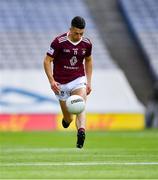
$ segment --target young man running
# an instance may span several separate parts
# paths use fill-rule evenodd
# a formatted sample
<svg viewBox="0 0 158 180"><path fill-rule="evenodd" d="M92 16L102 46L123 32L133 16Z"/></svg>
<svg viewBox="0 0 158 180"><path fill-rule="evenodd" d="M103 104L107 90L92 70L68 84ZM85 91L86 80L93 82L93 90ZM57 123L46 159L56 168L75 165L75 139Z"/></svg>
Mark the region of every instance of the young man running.
<svg viewBox="0 0 158 180"><path fill-rule="evenodd" d="M66 100L69 96L74 95L79 95L83 97L86 102L87 95L90 94L91 90L92 65L92 54L91 56L92 48L92 44L88 38L83 37L85 29L86 24L84 19L79 16L75 16L71 22L71 26L69 31L61 35L56 37L51 44L46 56L44 60L44 68L50 84L51 88L59 100L63 116L62 124L64 128L68 128L73 119L71 114L67 111ZM86 119L85 114L85 110L81 113L76 115L77 138L77 142L76 147L78 148L82 148L84 143L85 137L85 123ZM53 62L53 67L52 65Z"/></svg>

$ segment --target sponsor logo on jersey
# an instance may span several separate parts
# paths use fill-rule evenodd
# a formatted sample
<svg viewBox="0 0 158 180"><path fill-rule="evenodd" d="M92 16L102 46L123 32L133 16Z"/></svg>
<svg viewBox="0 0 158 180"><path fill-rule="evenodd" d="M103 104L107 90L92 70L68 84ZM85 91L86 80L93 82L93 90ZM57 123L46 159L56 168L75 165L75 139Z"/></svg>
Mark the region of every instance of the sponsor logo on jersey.
<svg viewBox="0 0 158 180"><path fill-rule="evenodd" d="M68 53L70 53L70 49L63 49L63 52Z"/></svg>
<svg viewBox="0 0 158 180"><path fill-rule="evenodd" d="M65 69L74 70L76 70L80 68L78 67L74 67L68 66L64 66Z"/></svg>

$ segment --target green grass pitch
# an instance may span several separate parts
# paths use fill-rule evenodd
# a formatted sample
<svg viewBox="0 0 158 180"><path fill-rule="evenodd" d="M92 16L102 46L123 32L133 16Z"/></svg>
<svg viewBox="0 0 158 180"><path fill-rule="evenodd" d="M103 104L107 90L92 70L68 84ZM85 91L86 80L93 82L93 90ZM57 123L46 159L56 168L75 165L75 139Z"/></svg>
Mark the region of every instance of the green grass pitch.
<svg viewBox="0 0 158 180"><path fill-rule="evenodd" d="M85 145L83 149L75 149L76 139L76 132L18 132L12 133L10 132L0 133L0 179L158 179L158 130L145 130L143 131L137 131L123 132L119 131L103 132L87 132Z"/></svg>

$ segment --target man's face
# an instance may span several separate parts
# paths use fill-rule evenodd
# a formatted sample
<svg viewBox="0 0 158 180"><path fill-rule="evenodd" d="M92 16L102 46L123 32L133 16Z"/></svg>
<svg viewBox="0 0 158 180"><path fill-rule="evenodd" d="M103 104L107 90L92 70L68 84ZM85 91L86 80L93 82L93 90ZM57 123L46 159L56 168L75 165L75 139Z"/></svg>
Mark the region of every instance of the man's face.
<svg viewBox="0 0 158 180"><path fill-rule="evenodd" d="M70 30L71 40L75 42L79 41L83 35L84 33L84 29L80 29L75 27L71 27Z"/></svg>

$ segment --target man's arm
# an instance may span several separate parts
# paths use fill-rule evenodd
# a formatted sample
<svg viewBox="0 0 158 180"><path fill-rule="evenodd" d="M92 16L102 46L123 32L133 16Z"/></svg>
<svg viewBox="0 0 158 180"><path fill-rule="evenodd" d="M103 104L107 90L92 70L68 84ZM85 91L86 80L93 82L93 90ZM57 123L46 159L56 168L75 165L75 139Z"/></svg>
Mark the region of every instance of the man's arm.
<svg viewBox="0 0 158 180"><path fill-rule="evenodd" d="M92 72L93 66L92 62L93 64L92 56L88 56L90 57L86 57L85 60L85 69L87 80L87 95L90 94L91 90L92 90L91 88L91 84Z"/></svg>
<svg viewBox="0 0 158 180"><path fill-rule="evenodd" d="M54 93L58 94L60 89L59 88L58 83L54 80L52 68L51 64L53 60L53 58L47 55L46 56L44 60L44 69L48 79L51 86L51 88L54 92Z"/></svg>

